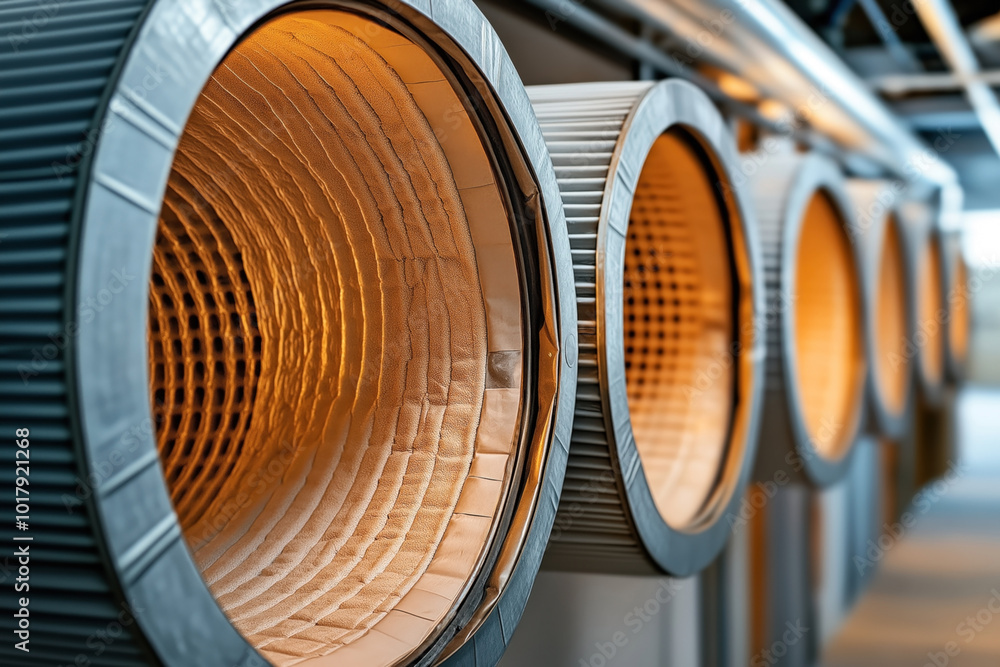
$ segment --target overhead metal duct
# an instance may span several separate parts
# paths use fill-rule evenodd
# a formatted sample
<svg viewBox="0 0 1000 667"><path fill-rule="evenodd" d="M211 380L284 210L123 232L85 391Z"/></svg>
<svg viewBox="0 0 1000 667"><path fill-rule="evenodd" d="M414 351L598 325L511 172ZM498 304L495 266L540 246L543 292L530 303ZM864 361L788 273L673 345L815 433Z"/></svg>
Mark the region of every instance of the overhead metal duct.
<svg viewBox="0 0 1000 667"><path fill-rule="evenodd" d="M71 3L48 28L16 51L3 54L3 115L14 128L0 151L0 256L0 419L7 430L29 429L33 475L31 609L41 617L32 634L31 664L68 664L90 654L93 634L115 622L122 633L93 659L116 665L364 665L496 664L518 621L550 532L565 472L576 388L577 326L570 248L555 176L523 87L494 33L471 2L213 2L156 0L106 9L103 3ZM3 664L26 664L8 641L0 650Z"/></svg>
<svg viewBox="0 0 1000 667"><path fill-rule="evenodd" d="M546 561L551 567L622 572L665 572L684 577L707 565L725 544L731 528L723 518L739 505L753 460L763 377L763 332L754 327L763 296L756 232L741 190L733 185L736 150L719 114L706 96L689 83L673 80L658 84L629 82L532 87L528 89L559 179L573 254L579 315L580 376L567 479Z"/></svg>
<svg viewBox="0 0 1000 667"><path fill-rule="evenodd" d="M898 119L815 33L783 3L776 0L598 0L602 4L624 13L653 28L682 38L688 54L744 78L766 97L780 101L809 122L810 126L845 149L885 169L890 174L916 184L947 185L957 181L955 171L900 123ZM574 21L570 12L565 20Z"/></svg>
<svg viewBox="0 0 1000 667"><path fill-rule="evenodd" d="M893 441L904 435L910 424L915 396L908 337L913 313L910 263L905 232L899 218L898 183L853 179L846 186L854 209L852 237L861 247L862 291L866 325L865 342L869 364L867 394L872 417L869 423L869 429Z"/></svg>
<svg viewBox="0 0 1000 667"><path fill-rule="evenodd" d="M767 377L763 417L755 476L762 481L773 480L780 471L794 479L801 479L825 487L844 476L862 420L867 366L861 268L863 260L861 246L852 242L853 211L838 165L816 154L784 152L768 156L751 177L749 185L759 227L766 275Z"/></svg>
<svg viewBox="0 0 1000 667"><path fill-rule="evenodd" d="M981 70L976 56L951 2L940 0L923 0L912 5L942 59L954 73L965 91L965 95L979 121L980 127L996 153L1000 154L1000 104L989 83L979 78Z"/></svg>

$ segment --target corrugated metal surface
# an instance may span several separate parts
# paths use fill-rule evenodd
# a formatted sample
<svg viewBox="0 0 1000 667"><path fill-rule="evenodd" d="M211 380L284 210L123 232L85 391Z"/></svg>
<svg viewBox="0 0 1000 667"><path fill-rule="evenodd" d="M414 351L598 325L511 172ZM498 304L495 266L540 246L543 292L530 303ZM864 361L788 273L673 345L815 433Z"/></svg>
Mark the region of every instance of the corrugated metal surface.
<svg viewBox="0 0 1000 667"><path fill-rule="evenodd" d="M599 570L611 567L650 571L655 568L647 556L625 508L625 493L617 467L617 457L607 436L610 427L603 401L598 365L596 291L599 220L614 149L628 114L648 89L649 83L605 87L600 84L554 88L528 88L553 162L563 200L573 257L579 319L579 374L575 417L566 478L547 555L549 562Z"/></svg>
<svg viewBox="0 0 1000 667"><path fill-rule="evenodd" d="M0 94L0 286L0 450L3 497L0 578L5 589L13 589L19 565L14 554L17 546L28 545L31 558L27 592L31 617L30 655L13 647L15 594L0 596L1 632L9 639L0 644L0 662L5 665L72 664L129 665L146 664L127 613L115 595L101 559L93 525L83 504L90 490L75 460L66 370L66 348L73 335L75 318L89 316L83 307L79 313L66 312L72 215L81 170L91 154L103 95L130 34L143 12L147 0L7 1L0 14ZM29 530L19 532L14 520L15 431L30 428ZM14 536L30 536L32 541L14 542Z"/></svg>

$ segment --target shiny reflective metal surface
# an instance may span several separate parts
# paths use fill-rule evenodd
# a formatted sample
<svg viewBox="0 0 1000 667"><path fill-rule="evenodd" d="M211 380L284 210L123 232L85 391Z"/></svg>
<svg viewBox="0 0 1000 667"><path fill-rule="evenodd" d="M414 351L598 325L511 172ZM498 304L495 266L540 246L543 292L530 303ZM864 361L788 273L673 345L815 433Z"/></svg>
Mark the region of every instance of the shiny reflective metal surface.
<svg viewBox="0 0 1000 667"><path fill-rule="evenodd" d="M887 107L872 94L864 82L853 72L783 3L773 0L624 0L613 5L669 34L677 35L695 46L704 59L744 78L766 96L777 100L806 117L814 128L844 148L870 159L897 177L940 185L956 182L954 171L900 123ZM610 0L602 0L602 4L612 6Z"/></svg>
<svg viewBox="0 0 1000 667"><path fill-rule="evenodd" d="M976 56L949 0L922 0L913 4L916 12L940 53L963 87L966 97L976 114L983 130L995 152L1000 153L1000 104L988 80L983 79Z"/></svg>
<svg viewBox="0 0 1000 667"><path fill-rule="evenodd" d="M535 271L522 279L537 337L532 339L536 410L521 451L520 485L504 530L494 541L485 569L465 586L462 605L406 661L428 665L447 653L453 665L496 663L520 617L552 524L565 470L576 385L576 313L569 248L558 191L547 152L519 78L489 25L471 2L315 3L285 3L269 0L235 3L188 0L154 3L126 54L104 114L116 131L106 133L97 144L80 219L81 235L75 292L80 300L101 290L115 268L140 276L149 275L157 217L175 148L197 96L214 68L243 33L272 12L293 7L333 7L362 12L430 46L468 98L474 100L506 187L519 238L536 253L529 264ZM145 336L148 291L144 288L124 292L107 307L103 316L82 324L73 351L80 452L88 467L107 471L94 491L93 504L110 564L128 601L147 610L138 623L155 659L170 665L260 665L261 659L223 617L194 566L184 544L163 483L151 432L125 453L118 447L129 430L150 421ZM151 71L161 73L155 86L146 86Z"/></svg>

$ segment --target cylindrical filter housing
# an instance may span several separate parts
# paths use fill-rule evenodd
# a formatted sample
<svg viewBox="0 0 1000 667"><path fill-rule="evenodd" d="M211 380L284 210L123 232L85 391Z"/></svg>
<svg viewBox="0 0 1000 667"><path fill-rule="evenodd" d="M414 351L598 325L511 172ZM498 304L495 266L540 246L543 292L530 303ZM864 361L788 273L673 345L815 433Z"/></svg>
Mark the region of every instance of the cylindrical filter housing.
<svg viewBox="0 0 1000 667"><path fill-rule="evenodd" d="M843 477L863 418L867 367L861 245L852 242L853 213L838 165L819 155L788 151L765 156L750 182L763 252L767 291L765 320L767 324L767 386L755 477L762 481L774 480L779 473L823 487Z"/></svg>
<svg viewBox="0 0 1000 667"><path fill-rule="evenodd" d="M533 87L528 90L556 169L571 243L579 314L580 369L576 413L567 479L546 561L551 567L618 572L663 572L686 577L708 564L726 542L730 529L724 517L736 511L752 465L762 379L762 332L754 327L762 296L755 229L741 189L733 185L734 145L718 113L704 94L683 81L658 83L615 83Z"/></svg>
<svg viewBox="0 0 1000 667"><path fill-rule="evenodd" d="M880 181L853 179L848 181L847 188L854 211L852 237L860 246L863 304L866 324L865 341L868 361L867 390L869 412L868 430L896 441L905 434L912 420L914 399L913 361L908 341L912 309L909 262L905 233L898 213L900 196L898 185Z"/></svg>
<svg viewBox="0 0 1000 667"><path fill-rule="evenodd" d="M40 623L32 637L32 656L68 665L87 652L87 639L124 613L127 631L103 655L113 665L363 665L496 664L520 617L554 520L567 460L578 367L576 309L570 248L554 171L523 87L495 34L472 2L153 1L73 4L17 52L2 54L5 109L19 140L0 146L0 231L6 233L0 257L0 420L23 419L39 469L33 481L32 612L59 622ZM26 664L8 642L0 650L4 665ZM54 352L32 368L34 349Z"/></svg>
<svg viewBox="0 0 1000 667"><path fill-rule="evenodd" d="M942 261L945 307L947 314L947 322L944 330L945 340L946 380L957 384L964 379L969 345L970 327L971 295L969 291L969 277L962 246L962 234L957 230L939 230Z"/></svg>
<svg viewBox="0 0 1000 667"><path fill-rule="evenodd" d="M904 238L909 258L907 262L909 272L907 283L910 287L910 319L907 338L907 354L912 359L921 401L927 406L937 406L941 404L947 368L947 332L949 316L946 297L946 271L942 239L938 223L938 208L934 201L925 197L906 197L900 205L900 217L905 232Z"/></svg>

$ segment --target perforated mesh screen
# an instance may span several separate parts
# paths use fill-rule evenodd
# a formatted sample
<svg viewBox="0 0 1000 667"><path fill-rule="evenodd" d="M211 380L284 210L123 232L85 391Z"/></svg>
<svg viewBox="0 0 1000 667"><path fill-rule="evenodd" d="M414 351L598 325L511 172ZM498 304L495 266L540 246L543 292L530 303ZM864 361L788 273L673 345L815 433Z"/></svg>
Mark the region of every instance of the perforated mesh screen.
<svg viewBox="0 0 1000 667"><path fill-rule="evenodd" d="M175 177L166 196L155 247L150 288L150 376L157 441L167 483L182 526L195 524L239 459L250 423L261 369L261 341L252 294L240 253L225 225L189 184Z"/></svg>
<svg viewBox="0 0 1000 667"><path fill-rule="evenodd" d="M659 511L670 521L682 526L695 515L711 492L723 461L733 404L734 370L727 355L733 335L731 273L723 215L714 192L715 176L699 157L692 138L675 129L661 136L654 144L639 179L630 216L624 270L625 361L630 415L635 441Z"/></svg>
<svg viewBox="0 0 1000 667"><path fill-rule="evenodd" d="M803 213L798 245L794 250L794 347L797 390L800 396L803 421L812 445L820 455L831 459L841 456L851 444L845 433L851 433L859 401L863 351L862 331L859 319L861 310L858 274L843 218L827 192L821 190L814 194Z"/></svg>
<svg viewBox="0 0 1000 667"><path fill-rule="evenodd" d="M195 105L177 150L161 216L152 276L150 331L151 389L164 474L197 567L232 624L273 664L284 666L335 653L338 664L397 664L425 651L480 573L500 525L521 439L523 334L520 288L510 223L494 170L472 120L449 80L426 51L405 37L355 14L319 9L284 15L266 23L241 42L216 70Z"/></svg>

